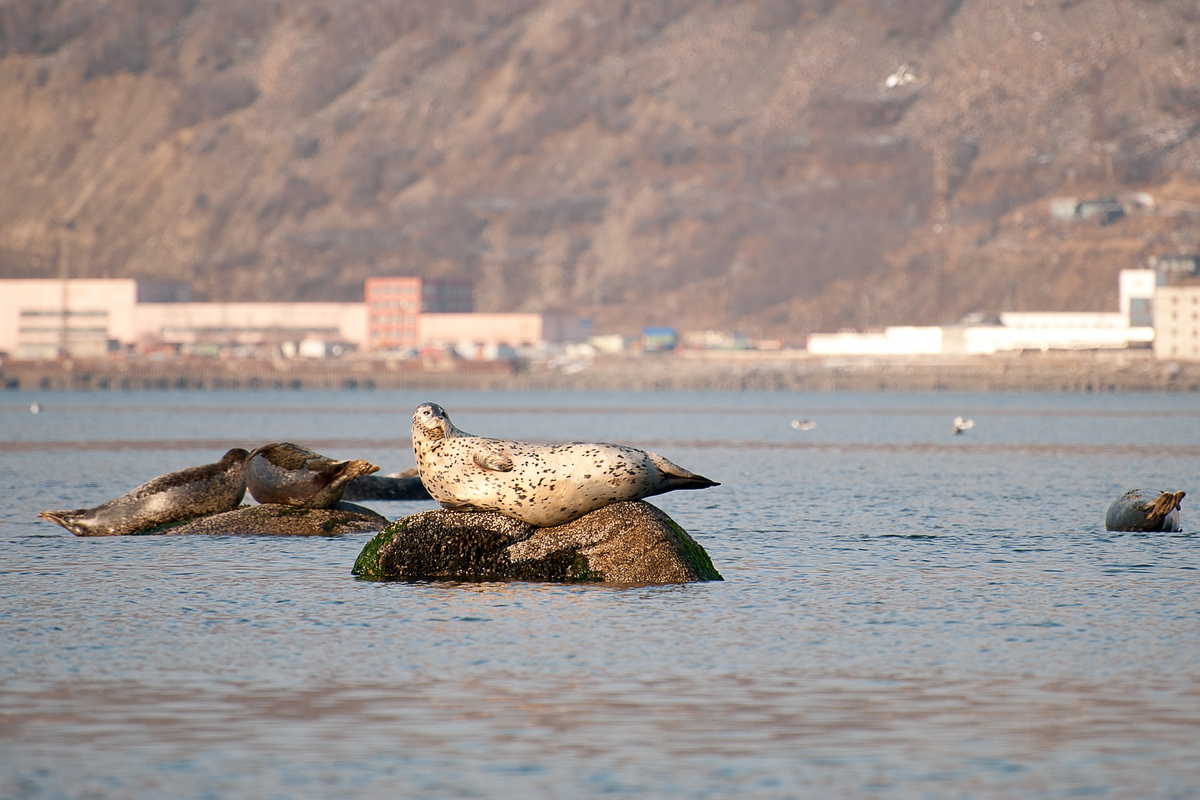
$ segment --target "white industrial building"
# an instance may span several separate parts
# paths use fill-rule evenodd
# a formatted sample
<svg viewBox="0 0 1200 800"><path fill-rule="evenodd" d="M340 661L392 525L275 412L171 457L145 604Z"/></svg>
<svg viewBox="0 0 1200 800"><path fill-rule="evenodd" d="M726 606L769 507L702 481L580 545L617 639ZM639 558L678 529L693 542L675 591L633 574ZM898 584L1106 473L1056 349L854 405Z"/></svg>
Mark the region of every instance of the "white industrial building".
<svg viewBox="0 0 1200 800"><path fill-rule="evenodd" d="M1159 288L1156 298L1155 313L1156 336L1154 347L1156 357L1160 359L1183 360L1200 360L1200 285L1184 285Z"/></svg>
<svg viewBox="0 0 1200 800"><path fill-rule="evenodd" d="M96 358L132 345L144 349L167 345L195 352L216 352L221 348L277 346L284 355L321 356L332 350L368 349L368 324L366 303L243 303L139 302L139 283L131 279L31 279L27 280L0 280L0 352L17 358L46 359L65 354L78 358ZM469 342L481 355L540 344L545 339L541 314L419 313L417 347L451 345L461 349Z"/></svg>
<svg viewBox="0 0 1200 800"><path fill-rule="evenodd" d="M366 339L366 311L363 303L252 303L138 302L138 282L132 279L0 280L0 350L19 358L42 359L55 357L61 352L79 358L99 357L128 345L254 345L292 343L293 347L306 340L330 341L362 346Z"/></svg>
<svg viewBox="0 0 1200 800"><path fill-rule="evenodd" d="M853 355L887 356L910 355L942 355L944 335L942 327L892 326L879 331L854 332L848 331L826 334L812 334L808 337L807 348L811 354L830 356Z"/></svg>
<svg viewBox="0 0 1200 800"><path fill-rule="evenodd" d="M986 355L1027 350L1107 350L1151 345L1155 338L1153 312L1157 293L1163 291L1155 270L1122 270L1119 280L1119 310L1115 312L1012 312L999 315L999 324L914 327L896 326L873 332L847 332L809 335L807 347L811 354L828 356L925 356Z"/></svg>

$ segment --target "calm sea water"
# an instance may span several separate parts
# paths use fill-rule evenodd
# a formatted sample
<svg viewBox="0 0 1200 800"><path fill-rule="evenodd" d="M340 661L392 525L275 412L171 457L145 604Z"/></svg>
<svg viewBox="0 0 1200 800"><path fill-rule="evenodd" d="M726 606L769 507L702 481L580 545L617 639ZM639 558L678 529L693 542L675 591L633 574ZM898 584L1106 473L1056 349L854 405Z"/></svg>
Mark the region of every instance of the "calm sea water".
<svg viewBox="0 0 1200 800"><path fill-rule="evenodd" d="M261 393L0 394L0 636L0 798L574 797L923 798L1196 798L1200 789L1200 399L1193 396L806 394ZM707 549L725 582L637 588L527 584L374 584L355 581L349 569L368 536L296 540L217 537L79 539L35 516L39 510L97 505L161 473L215 460L228 448L291 439L335 456L369 458L388 472L413 465L407 439L411 410L424 399L442 403L463 430L506 438L615 441L654 450L724 485L654 499ZM1133 487L1186 490L1183 534L1107 534L1102 523L1109 502ZM389 518L433 507L432 503L373 503ZM949 435L958 413L976 420L965 436ZM793 430L797 417L817 421L815 431Z"/></svg>

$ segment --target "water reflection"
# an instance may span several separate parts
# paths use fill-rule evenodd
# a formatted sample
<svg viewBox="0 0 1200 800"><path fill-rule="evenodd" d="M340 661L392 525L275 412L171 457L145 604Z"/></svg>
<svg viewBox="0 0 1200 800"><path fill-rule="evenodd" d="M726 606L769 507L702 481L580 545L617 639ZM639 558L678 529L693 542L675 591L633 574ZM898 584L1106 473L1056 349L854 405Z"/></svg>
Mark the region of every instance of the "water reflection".
<svg viewBox="0 0 1200 800"><path fill-rule="evenodd" d="M368 584L348 574L365 537L286 541L227 537L77 539L35 518L38 509L96 504L163 472L212 460L230 446L274 440L297 440L331 455L369 458L389 470L411 466L407 417L422 397L366 395L135 395L136 410L97 394L44 399L42 415L0 413L0 479L10 489L0 516L0 797L451 796L910 797L1189 797L1200 793L1200 624L1200 542L1189 506L1200 439L1200 415L1190 397L900 397L891 409L881 395L461 395L446 403L468 431L541 440L606 439L655 449L723 482L712 490L656 498L709 552L725 583L622 589L531 584ZM1184 534L1115 534L1102 531L1107 503L1130 486L1186 489ZM390 518L433 507L430 502L373 504ZM977 427L952 439L946 422L969 412ZM822 425L802 434L789 427L799 408Z"/></svg>

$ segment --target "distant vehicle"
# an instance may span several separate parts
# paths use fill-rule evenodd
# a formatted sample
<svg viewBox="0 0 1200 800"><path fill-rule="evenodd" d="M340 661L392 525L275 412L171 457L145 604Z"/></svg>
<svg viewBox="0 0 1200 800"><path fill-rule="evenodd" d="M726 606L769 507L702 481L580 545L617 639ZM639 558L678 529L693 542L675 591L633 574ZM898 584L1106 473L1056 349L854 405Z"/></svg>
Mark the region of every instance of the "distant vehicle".
<svg viewBox="0 0 1200 800"><path fill-rule="evenodd" d="M642 336L642 352L663 352L675 350L678 339L676 331L673 327L648 327L643 329Z"/></svg>

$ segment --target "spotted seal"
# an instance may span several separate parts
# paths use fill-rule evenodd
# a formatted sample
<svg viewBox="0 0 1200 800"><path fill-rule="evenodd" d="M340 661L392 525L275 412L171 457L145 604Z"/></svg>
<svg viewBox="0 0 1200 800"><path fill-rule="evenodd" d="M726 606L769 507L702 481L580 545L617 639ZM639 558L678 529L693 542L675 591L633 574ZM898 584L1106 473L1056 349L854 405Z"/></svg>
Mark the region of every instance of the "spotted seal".
<svg viewBox="0 0 1200 800"><path fill-rule="evenodd" d="M419 406L413 416L412 437L420 478L432 497L449 509L495 511L537 527L562 525L615 502L639 499L679 489L702 489L720 484L677 466L658 454L607 443L580 443L544 445L475 437L456 428L439 404L426 403Z"/></svg>
<svg viewBox="0 0 1200 800"><path fill-rule="evenodd" d="M288 442L264 445L251 452L246 465L246 482L249 492L259 503L284 505L314 509L331 507L341 500L347 484L355 478L377 472L379 467L364 460L335 460L319 454L308 448Z"/></svg>
<svg viewBox="0 0 1200 800"><path fill-rule="evenodd" d="M193 467L159 476L124 495L94 508L65 511L43 511L37 516L59 525L78 536L117 536L145 531L162 524L229 511L239 506L245 494L245 463L249 452L240 448L230 449L217 463Z"/></svg>
<svg viewBox="0 0 1200 800"><path fill-rule="evenodd" d="M1106 529L1112 531L1143 532L1171 532L1180 531L1180 504L1186 493L1182 491L1174 492L1159 492L1141 489L1135 489L1127 492L1112 503L1106 513Z"/></svg>

